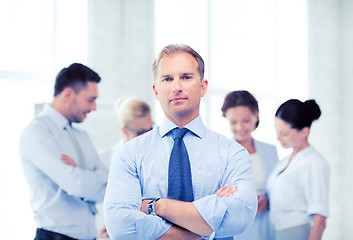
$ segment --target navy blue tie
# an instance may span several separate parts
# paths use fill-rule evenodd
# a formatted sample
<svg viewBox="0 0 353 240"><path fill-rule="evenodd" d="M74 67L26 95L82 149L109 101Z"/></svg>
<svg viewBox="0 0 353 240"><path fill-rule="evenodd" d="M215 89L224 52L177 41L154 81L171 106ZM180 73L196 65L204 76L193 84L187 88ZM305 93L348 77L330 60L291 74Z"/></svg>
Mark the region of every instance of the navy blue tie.
<svg viewBox="0 0 353 240"><path fill-rule="evenodd" d="M176 128L172 130L174 141L173 149L172 150L169 163L168 180L168 197L178 200L190 202L194 200L192 185L192 181L190 164L188 155L186 147L184 143L183 138L186 133L189 130L185 128Z"/></svg>

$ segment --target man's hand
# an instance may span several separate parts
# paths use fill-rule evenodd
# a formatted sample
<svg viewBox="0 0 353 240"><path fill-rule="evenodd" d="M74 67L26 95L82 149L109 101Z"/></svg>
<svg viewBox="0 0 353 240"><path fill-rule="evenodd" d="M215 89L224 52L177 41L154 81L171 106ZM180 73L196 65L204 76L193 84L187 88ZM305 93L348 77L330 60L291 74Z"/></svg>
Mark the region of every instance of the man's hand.
<svg viewBox="0 0 353 240"><path fill-rule="evenodd" d="M61 157L61 159L64 163L73 167L77 167L77 165L73 158L69 157L68 155L62 154Z"/></svg>
<svg viewBox="0 0 353 240"><path fill-rule="evenodd" d="M258 195L258 203L257 214L259 214L263 212L269 208L269 202L267 197L263 195Z"/></svg>
<svg viewBox="0 0 353 240"><path fill-rule="evenodd" d="M97 232L97 236L95 237L100 238L109 238L109 236L107 230L105 226L104 226Z"/></svg>
<svg viewBox="0 0 353 240"><path fill-rule="evenodd" d="M147 213L147 204L151 201L153 200L151 199L145 199L147 200L143 200L141 206L140 211L145 213L146 215Z"/></svg>
<svg viewBox="0 0 353 240"><path fill-rule="evenodd" d="M223 186L214 193L215 194L219 197L232 197L234 192L236 192L237 188L237 186L235 185L229 187L229 184L226 184Z"/></svg>

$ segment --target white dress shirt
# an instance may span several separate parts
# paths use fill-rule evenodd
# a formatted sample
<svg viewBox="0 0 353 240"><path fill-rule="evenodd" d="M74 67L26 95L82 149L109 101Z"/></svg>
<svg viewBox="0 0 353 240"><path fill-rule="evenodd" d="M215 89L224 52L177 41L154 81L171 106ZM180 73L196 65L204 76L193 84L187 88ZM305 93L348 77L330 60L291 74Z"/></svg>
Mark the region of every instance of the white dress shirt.
<svg viewBox="0 0 353 240"><path fill-rule="evenodd" d="M252 161L253 170L254 174L255 183L257 191L258 194L262 194L264 187L265 182L265 178L261 161L260 160L258 153L255 152L255 153L250 154L250 157Z"/></svg>
<svg viewBox="0 0 353 240"><path fill-rule="evenodd" d="M272 173L268 181L267 186L269 196L270 208L270 217L276 230L282 230L288 228L305 224L311 224L313 214L318 214L328 218L329 179L329 167L326 161L313 147L309 146L296 154L289 165L287 169L279 173L287 166L290 156L279 162Z"/></svg>

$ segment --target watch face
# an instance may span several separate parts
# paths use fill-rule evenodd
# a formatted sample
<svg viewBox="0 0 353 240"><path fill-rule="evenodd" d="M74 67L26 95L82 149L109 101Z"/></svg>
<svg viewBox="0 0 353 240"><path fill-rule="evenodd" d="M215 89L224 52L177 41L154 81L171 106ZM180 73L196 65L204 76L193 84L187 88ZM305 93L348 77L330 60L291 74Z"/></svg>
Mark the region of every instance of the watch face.
<svg viewBox="0 0 353 240"><path fill-rule="evenodd" d="M149 216L153 211L153 208L152 203L148 203L147 208L147 212Z"/></svg>

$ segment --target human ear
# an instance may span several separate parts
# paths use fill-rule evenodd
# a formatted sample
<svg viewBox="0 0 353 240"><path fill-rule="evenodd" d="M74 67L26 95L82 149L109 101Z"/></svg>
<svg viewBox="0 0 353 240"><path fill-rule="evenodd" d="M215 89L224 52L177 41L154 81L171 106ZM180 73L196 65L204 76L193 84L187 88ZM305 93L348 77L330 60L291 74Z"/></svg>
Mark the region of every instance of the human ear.
<svg viewBox="0 0 353 240"><path fill-rule="evenodd" d="M72 88L65 88L62 93L64 97L65 100L69 100L73 94L74 92Z"/></svg>
<svg viewBox="0 0 353 240"><path fill-rule="evenodd" d="M202 97L206 94L208 86L208 82L207 79L203 79L201 82L201 97Z"/></svg>
<svg viewBox="0 0 353 240"><path fill-rule="evenodd" d="M301 131L302 135L305 137L307 137L309 133L310 129L309 127L304 127Z"/></svg>
<svg viewBox="0 0 353 240"><path fill-rule="evenodd" d="M156 84L155 82L152 87L153 87L153 89L155 96L156 99L159 100L158 91Z"/></svg>
<svg viewBox="0 0 353 240"><path fill-rule="evenodd" d="M121 131L127 138L128 134L128 131L123 127L121 127Z"/></svg>

